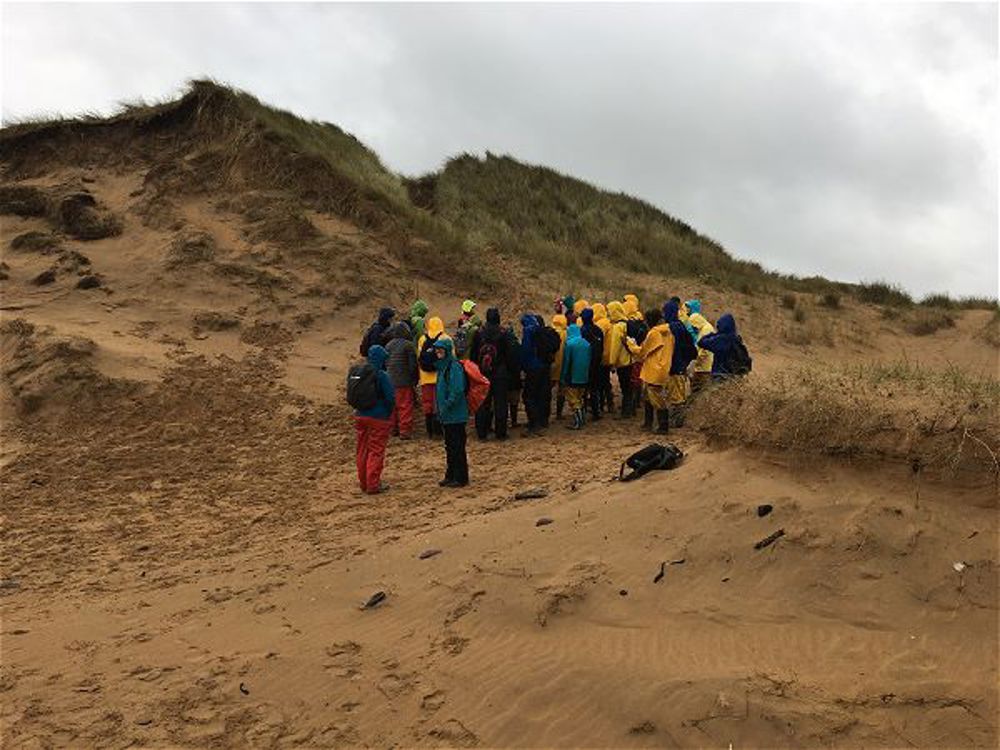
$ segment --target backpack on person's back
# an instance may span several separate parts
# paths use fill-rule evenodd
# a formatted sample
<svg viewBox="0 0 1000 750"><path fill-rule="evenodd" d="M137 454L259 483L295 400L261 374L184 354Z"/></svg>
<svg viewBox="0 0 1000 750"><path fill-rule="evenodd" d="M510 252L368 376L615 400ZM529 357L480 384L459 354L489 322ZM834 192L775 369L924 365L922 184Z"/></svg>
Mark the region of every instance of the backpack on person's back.
<svg viewBox="0 0 1000 750"><path fill-rule="evenodd" d="M752 359L743 341L741 336L737 335L734 339L725 364L725 368L728 373L732 375L742 376L752 372Z"/></svg>
<svg viewBox="0 0 1000 750"><path fill-rule="evenodd" d="M551 365L562 345L562 340L560 334L552 327L547 325L539 327L535 334L534 343L536 356L545 364Z"/></svg>
<svg viewBox="0 0 1000 750"><path fill-rule="evenodd" d="M350 367L347 378L347 400L349 405L359 411L364 411L374 408L377 404L379 399L378 384L378 371L368 362L354 365Z"/></svg>
<svg viewBox="0 0 1000 750"><path fill-rule="evenodd" d="M442 334L439 334L433 337L425 335L424 341L418 354L418 364L421 370L425 372L432 373L436 371L436 355L434 350L434 346Z"/></svg>
<svg viewBox="0 0 1000 750"><path fill-rule="evenodd" d="M454 356L460 360L465 359L470 345L470 332L469 327L463 324L459 324L452 338L454 350Z"/></svg>

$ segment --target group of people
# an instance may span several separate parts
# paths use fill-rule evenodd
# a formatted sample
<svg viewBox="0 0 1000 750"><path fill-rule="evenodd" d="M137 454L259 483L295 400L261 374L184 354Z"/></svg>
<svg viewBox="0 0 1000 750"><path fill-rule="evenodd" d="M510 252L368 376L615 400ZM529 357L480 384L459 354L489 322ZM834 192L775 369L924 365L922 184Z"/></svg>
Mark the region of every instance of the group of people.
<svg viewBox="0 0 1000 750"><path fill-rule="evenodd" d="M498 308L488 308L483 322L474 300L463 301L460 316L449 334L441 317L431 316L428 304L420 299L412 305L408 319L398 320L395 309L383 307L361 341L360 352L367 362L352 368L348 378L348 400L355 408L358 477L362 490L373 495L388 489L380 477L390 434L407 441L413 437L415 409L421 409L428 438L444 438L447 468L441 487L465 487L469 482L465 428L471 416L479 440L508 440L509 428L517 428L521 403L525 412L524 437L540 436L549 427L554 392L556 420L562 420L568 407L570 420L566 426L573 431L616 411L612 377L617 380L620 400L617 418L635 418L642 405L643 427L661 435L683 424L684 412L692 397L712 381L747 374L753 364L730 313L721 316L714 327L701 312L700 300L673 297L660 307L641 312L638 297L629 294L606 305L568 296L556 299L549 323L539 314L525 313L520 318L520 337L512 326L502 324ZM469 398L470 386L488 380L488 389L483 398Z"/></svg>

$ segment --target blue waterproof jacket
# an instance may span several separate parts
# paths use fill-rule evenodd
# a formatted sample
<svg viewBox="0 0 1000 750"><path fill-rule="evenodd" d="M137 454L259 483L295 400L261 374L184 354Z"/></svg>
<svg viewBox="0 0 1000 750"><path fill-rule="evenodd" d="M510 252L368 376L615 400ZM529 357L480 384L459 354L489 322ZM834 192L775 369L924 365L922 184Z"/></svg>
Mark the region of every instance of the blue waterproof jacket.
<svg viewBox="0 0 1000 750"><path fill-rule="evenodd" d="M567 337L564 349L561 376L561 381L564 385L575 386L586 386L589 380L591 348L589 343L582 337L580 327L571 324L567 329Z"/></svg>
<svg viewBox="0 0 1000 750"><path fill-rule="evenodd" d="M436 360L437 379L435 394L438 420L443 424L462 424L467 422L469 418L465 389L466 376L462 365L454 356L452 339L441 338L434 344L434 348L446 351L445 358Z"/></svg>
<svg viewBox="0 0 1000 750"><path fill-rule="evenodd" d="M670 375L684 374L689 363L697 358L697 349L691 335L685 326L679 319L678 315L679 307L676 302L668 301L663 308L664 319L667 323L674 338L674 346L671 360Z"/></svg>
<svg viewBox="0 0 1000 750"><path fill-rule="evenodd" d="M523 329L523 333L520 351L520 361L521 369L526 372L531 372L539 370L546 366L538 357L535 348L535 337L539 329L538 323L534 315L529 313L523 315L521 319L521 324Z"/></svg>
<svg viewBox="0 0 1000 750"><path fill-rule="evenodd" d="M712 370L712 375L730 375L726 367L729 360L730 354L737 338L737 331L735 321L731 314L727 313L719 318L716 327L718 332L703 336L698 343L698 347L708 350L714 354Z"/></svg>
<svg viewBox="0 0 1000 750"><path fill-rule="evenodd" d="M377 372L377 378L378 400L375 406L366 410L355 410L355 416L387 420L395 407L395 391L391 381L385 369L385 365L388 358L388 351L380 345L372 345L368 351L367 360Z"/></svg>

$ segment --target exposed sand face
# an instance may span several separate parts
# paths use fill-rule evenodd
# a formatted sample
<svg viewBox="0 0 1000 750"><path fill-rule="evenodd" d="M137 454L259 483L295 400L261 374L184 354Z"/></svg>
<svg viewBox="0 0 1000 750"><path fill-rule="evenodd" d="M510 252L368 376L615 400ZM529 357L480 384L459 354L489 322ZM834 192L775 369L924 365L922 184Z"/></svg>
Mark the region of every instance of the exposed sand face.
<svg viewBox="0 0 1000 750"><path fill-rule="evenodd" d="M448 493L436 487L444 465L443 446L426 440L391 444L385 477L392 491L375 499L360 495L354 478L352 428L341 390L344 372L378 300L352 304L306 292L315 270L293 258L263 262L227 213L193 203L178 206L184 221L215 236L220 262L266 268L288 282L272 289L202 267L165 270L170 234L127 218L123 236L67 245L85 252L112 292L28 284L52 259L8 250L8 241L37 220L3 220L1 245L12 274L4 289L4 322L18 316L38 328L32 339L44 355L51 337L74 337L97 344L59 375L127 379L100 400L41 378L47 400L33 416L7 414L0 465L3 487L1 719L5 746L472 746L996 747L997 741L997 508L994 488L962 480L918 483L906 467L858 465L711 447L690 427L669 437L689 453L683 466L624 486L611 480L625 456L651 440L633 424L607 419L576 436L555 425L543 439L469 445L473 486ZM932 366L955 360L973 369L995 366L997 353L974 338L988 314L965 313L955 328L916 340L857 305L836 313L838 347L789 345L775 302L705 294L708 314L736 309L763 375L805 359L855 361L898 357L893 346ZM421 294L448 320L456 316L461 295L423 281L389 289L390 302ZM134 179L126 176L95 182L107 202L127 207ZM317 218L317 224L367 255L354 228ZM514 502L513 493L539 485L550 490L546 499ZM388 593L383 605L364 612L358 607L377 590ZM780 528L786 535L760 551L753 545ZM755 511L763 502L775 506L763 519Z"/></svg>

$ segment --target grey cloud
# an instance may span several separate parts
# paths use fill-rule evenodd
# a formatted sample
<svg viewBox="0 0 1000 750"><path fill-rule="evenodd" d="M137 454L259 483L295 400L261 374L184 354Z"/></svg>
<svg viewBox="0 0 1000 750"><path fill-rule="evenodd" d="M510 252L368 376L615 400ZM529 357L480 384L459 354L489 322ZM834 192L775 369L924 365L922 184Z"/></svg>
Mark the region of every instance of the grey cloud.
<svg viewBox="0 0 1000 750"><path fill-rule="evenodd" d="M5 6L3 116L108 107L119 98L167 95L187 76L212 75L299 114L338 123L374 147L390 167L409 174L435 169L446 157L464 151L506 153L645 198L724 243L731 251L782 271L825 274L848 280L883 278L899 281L915 292L997 294L996 5L451 5L137 5Z"/></svg>

